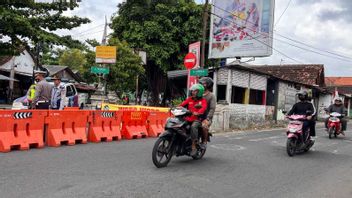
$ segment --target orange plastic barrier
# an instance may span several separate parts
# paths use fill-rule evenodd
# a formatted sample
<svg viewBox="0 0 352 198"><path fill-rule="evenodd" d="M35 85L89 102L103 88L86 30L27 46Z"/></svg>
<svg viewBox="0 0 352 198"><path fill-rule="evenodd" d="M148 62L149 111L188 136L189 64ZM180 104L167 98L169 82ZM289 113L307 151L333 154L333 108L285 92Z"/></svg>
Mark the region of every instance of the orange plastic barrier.
<svg viewBox="0 0 352 198"><path fill-rule="evenodd" d="M116 111L92 111L90 128L88 134L88 141L91 142L96 142L107 141L109 142L113 140L119 140L121 139L121 135L120 128L122 120L122 112Z"/></svg>
<svg viewBox="0 0 352 198"><path fill-rule="evenodd" d="M47 114L47 110L37 110L33 111L27 110L0 110L0 121L1 125L0 130L0 152L8 152L12 150L12 149L27 150L30 148L40 148L44 146L43 134L44 124L44 119Z"/></svg>
<svg viewBox="0 0 352 198"><path fill-rule="evenodd" d="M165 124L168 117L170 117L170 113L166 112L150 112L148 119L148 128L147 126L148 131L148 135L151 137L158 137L164 130Z"/></svg>
<svg viewBox="0 0 352 198"><path fill-rule="evenodd" d="M86 133L88 120L91 112L87 111L71 109L67 109L63 110L48 110L48 117L45 118L45 124L47 125L46 138L45 136L47 146L57 147L62 144L73 145L77 143L87 143L87 135Z"/></svg>
<svg viewBox="0 0 352 198"><path fill-rule="evenodd" d="M145 138L148 136L147 129L147 119L149 114L148 112L138 111L125 111L123 112L122 121L122 128L121 133L123 138L126 139L130 139Z"/></svg>

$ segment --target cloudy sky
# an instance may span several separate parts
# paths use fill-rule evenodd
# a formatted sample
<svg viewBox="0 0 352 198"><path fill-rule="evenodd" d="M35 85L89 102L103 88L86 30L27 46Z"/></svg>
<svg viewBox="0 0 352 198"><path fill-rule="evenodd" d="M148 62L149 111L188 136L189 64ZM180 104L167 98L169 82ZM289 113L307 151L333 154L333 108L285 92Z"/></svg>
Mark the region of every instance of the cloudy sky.
<svg viewBox="0 0 352 198"><path fill-rule="evenodd" d="M275 4L274 49L288 56L286 57L278 52L274 51L272 56L264 58L256 58L256 61L249 63L258 64L295 64L299 63L314 64L324 64L326 76L352 76L352 40L349 35L352 35L352 0L276 0ZM70 31L62 31L61 34L71 34L75 39L84 40L88 38L95 38L101 42L103 32L104 16L106 15L109 21L112 14L117 11L117 5L123 0L82 0L79 8L67 14L74 14L83 17L89 17L93 22ZM197 0L198 4L204 2L204 0ZM299 48L292 46L297 45ZM299 43L293 41L299 41Z"/></svg>

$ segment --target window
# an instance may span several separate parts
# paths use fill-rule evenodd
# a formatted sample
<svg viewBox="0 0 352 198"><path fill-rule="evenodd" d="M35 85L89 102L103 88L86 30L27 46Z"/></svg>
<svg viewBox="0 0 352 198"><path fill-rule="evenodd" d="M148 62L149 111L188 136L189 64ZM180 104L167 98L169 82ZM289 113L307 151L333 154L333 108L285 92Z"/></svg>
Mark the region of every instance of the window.
<svg viewBox="0 0 352 198"><path fill-rule="evenodd" d="M231 103L235 103L244 104L245 100L245 96L246 88L239 87L235 86L232 86L232 92L231 99Z"/></svg>
<svg viewBox="0 0 352 198"><path fill-rule="evenodd" d="M265 91L260 90L256 90L252 89L250 91L250 95L249 104L260 105L264 105L265 99Z"/></svg>
<svg viewBox="0 0 352 198"><path fill-rule="evenodd" d="M76 95L77 94L76 91L75 87L72 85L71 84L71 88L73 92L73 95Z"/></svg>
<svg viewBox="0 0 352 198"><path fill-rule="evenodd" d="M226 87L228 86L224 85L217 85L217 101L224 100L226 100Z"/></svg>
<svg viewBox="0 0 352 198"><path fill-rule="evenodd" d="M71 86L67 86L66 89L67 89L66 92L66 97L69 97L74 96L74 89L73 91Z"/></svg>

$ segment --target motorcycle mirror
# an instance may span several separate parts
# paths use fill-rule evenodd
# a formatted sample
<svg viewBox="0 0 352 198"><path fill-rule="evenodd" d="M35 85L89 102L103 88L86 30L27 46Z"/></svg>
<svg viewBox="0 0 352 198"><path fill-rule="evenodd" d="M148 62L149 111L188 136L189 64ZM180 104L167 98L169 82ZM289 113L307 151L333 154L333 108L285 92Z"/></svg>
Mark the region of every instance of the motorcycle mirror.
<svg viewBox="0 0 352 198"><path fill-rule="evenodd" d="M285 110L283 110L282 113L285 114L288 112Z"/></svg>

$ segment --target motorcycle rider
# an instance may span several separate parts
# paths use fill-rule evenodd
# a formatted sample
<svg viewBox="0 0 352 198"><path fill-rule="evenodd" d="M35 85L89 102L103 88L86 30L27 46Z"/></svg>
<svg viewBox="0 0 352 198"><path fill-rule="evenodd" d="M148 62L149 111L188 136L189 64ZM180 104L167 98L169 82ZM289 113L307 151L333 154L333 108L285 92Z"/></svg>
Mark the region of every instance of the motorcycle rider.
<svg viewBox="0 0 352 198"><path fill-rule="evenodd" d="M342 102L342 99L340 97L336 97L334 100L334 104L331 104L326 110L328 114L334 112L342 114L346 114L347 111ZM341 134L342 134L345 136L344 130L345 131L347 127L347 120L342 117L340 117L340 120L342 125ZM328 123L329 119L328 117L325 121L325 127L328 128Z"/></svg>
<svg viewBox="0 0 352 198"><path fill-rule="evenodd" d="M201 116L206 112L207 108L207 103L205 99L203 97L204 89L203 85L199 84L194 84L190 89L190 96L186 100L182 102L180 106L185 107L191 112L192 112L192 115L185 118L190 124L191 122L191 130L190 130L192 142L192 150L190 154L191 156L195 156L197 153L196 145L198 138L198 132L201 126L202 126L201 119L202 121Z"/></svg>
<svg viewBox="0 0 352 198"><path fill-rule="evenodd" d="M289 110L288 115L295 115L293 114L300 115L305 115L307 119L303 123L303 127L302 129L304 133L304 136L306 136L307 129L310 128L310 136L315 136L315 123L314 116L316 115L316 111L314 105L308 101L308 93L305 91L301 91L297 93L298 98L300 101L294 105L290 111Z"/></svg>
<svg viewBox="0 0 352 198"><path fill-rule="evenodd" d="M202 144L201 144L205 149L207 144L208 138L209 129L211 125L213 116L215 111L216 105L216 99L215 95L211 92L213 85L213 80L209 77L202 77L199 81L199 83L203 85L205 89L203 96L207 102L207 109L204 115L204 119L202 122L202 130L203 134L202 139Z"/></svg>

